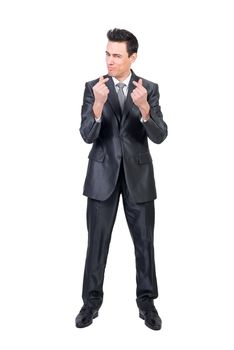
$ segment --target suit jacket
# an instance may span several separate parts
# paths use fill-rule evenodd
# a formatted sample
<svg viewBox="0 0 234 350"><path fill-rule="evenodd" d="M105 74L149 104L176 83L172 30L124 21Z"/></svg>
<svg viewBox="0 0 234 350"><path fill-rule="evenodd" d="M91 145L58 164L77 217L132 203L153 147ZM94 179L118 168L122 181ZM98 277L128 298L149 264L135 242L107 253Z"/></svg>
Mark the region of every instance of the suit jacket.
<svg viewBox="0 0 234 350"><path fill-rule="evenodd" d="M127 186L130 193L136 203L151 201L157 197L154 176L152 160L148 145L148 138L155 143L160 144L167 136L167 126L163 119L163 117L159 103L159 94L158 85L154 83L142 78L143 86L147 89L148 95L148 102L150 106L150 119L146 122L140 122L141 114L138 108L133 102L130 94L135 87L132 81L137 81L140 79L132 70L132 74L128 89L128 93L125 104L124 110L122 114L114 84L113 79L107 75L109 79L106 84L110 91L102 113L101 122L96 122L93 110L94 96L92 88L98 81L98 79L86 83L84 94L80 132L85 142L94 143L88 157L89 159L83 194L90 198L102 201L106 200L112 193L117 183L121 161L123 161L124 170Z"/></svg>

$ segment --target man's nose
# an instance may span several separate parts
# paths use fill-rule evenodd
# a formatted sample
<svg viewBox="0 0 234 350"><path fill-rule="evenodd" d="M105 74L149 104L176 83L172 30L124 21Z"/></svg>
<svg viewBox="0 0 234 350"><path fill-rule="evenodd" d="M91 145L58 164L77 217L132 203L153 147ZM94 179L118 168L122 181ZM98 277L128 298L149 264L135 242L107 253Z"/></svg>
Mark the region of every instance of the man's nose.
<svg viewBox="0 0 234 350"><path fill-rule="evenodd" d="M108 65L114 64L113 63L113 57L112 56L108 56L107 59L107 61Z"/></svg>

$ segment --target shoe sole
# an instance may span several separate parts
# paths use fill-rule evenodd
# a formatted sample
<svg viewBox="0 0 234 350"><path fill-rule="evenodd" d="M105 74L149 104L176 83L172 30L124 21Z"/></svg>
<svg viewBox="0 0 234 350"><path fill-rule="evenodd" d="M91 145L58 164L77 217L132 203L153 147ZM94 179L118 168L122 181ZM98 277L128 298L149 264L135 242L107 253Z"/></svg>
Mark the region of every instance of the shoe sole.
<svg viewBox="0 0 234 350"><path fill-rule="evenodd" d="M156 326L154 327L150 325L150 324L145 321L145 325L149 328L153 330L160 330L161 328L161 324L160 326ZM145 318L143 314L139 313L139 317L144 320L145 320Z"/></svg>
<svg viewBox="0 0 234 350"><path fill-rule="evenodd" d="M83 328L87 327L93 323L93 320L92 321L84 325L80 325L82 326L76 324L74 325L78 328ZM97 316L98 318L98 312L97 312L93 315L93 319L95 319Z"/></svg>

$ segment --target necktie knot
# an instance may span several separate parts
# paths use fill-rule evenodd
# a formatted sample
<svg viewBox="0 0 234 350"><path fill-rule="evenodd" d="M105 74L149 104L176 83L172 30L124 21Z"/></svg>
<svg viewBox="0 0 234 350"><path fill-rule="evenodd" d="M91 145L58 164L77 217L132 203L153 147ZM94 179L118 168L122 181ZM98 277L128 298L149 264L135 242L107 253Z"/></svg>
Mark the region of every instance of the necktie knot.
<svg viewBox="0 0 234 350"><path fill-rule="evenodd" d="M116 84L117 87L123 91L123 88L127 85L124 83L120 82Z"/></svg>

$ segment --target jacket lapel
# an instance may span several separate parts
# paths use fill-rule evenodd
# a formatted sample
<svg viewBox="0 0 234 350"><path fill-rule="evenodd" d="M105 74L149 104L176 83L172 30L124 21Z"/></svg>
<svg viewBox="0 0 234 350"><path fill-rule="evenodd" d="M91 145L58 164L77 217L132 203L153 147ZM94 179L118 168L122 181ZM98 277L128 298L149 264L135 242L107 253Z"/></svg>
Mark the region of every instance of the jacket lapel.
<svg viewBox="0 0 234 350"><path fill-rule="evenodd" d="M128 114L131 110L133 105L133 101L131 95L132 91L134 90L135 86L133 83L133 81L138 81L139 79L131 69L132 75L129 84L128 88L128 92L125 104L123 113L122 122L123 123Z"/></svg>
<svg viewBox="0 0 234 350"><path fill-rule="evenodd" d="M114 83L112 77L108 76L105 76L109 78L109 79L106 83L107 86L109 90L110 91L108 96L108 100L107 100L111 106L119 122L121 121L121 114L122 114L118 98L115 88Z"/></svg>
<svg viewBox="0 0 234 350"><path fill-rule="evenodd" d="M109 79L106 83L107 86L109 90L108 100L107 100L110 104L118 120L118 122L122 124L131 110L133 105L133 100L132 102L131 94L135 87L135 86L132 81L138 81L139 77L131 70L132 75L129 83L128 90L127 98L126 99L124 108L123 115L121 110L113 80L111 76L107 75L106 74L105 78L108 77Z"/></svg>

